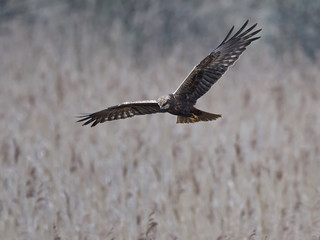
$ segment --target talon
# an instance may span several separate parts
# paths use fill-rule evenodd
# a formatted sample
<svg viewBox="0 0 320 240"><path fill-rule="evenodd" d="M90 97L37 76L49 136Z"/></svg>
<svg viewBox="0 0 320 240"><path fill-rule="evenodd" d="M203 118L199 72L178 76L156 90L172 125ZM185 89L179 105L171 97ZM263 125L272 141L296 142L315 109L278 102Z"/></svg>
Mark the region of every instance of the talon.
<svg viewBox="0 0 320 240"><path fill-rule="evenodd" d="M196 115L192 113L192 118L191 116L192 122L197 122L199 119L200 118Z"/></svg>

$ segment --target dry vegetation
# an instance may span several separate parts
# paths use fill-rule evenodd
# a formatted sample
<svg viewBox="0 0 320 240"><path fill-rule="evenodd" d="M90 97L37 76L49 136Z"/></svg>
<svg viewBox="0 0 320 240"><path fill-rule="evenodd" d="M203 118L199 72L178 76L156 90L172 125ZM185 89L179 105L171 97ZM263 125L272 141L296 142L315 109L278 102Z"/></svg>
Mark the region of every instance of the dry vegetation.
<svg viewBox="0 0 320 240"><path fill-rule="evenodd" d="M220 239L320 239L320 118L319 103L320 97L319 62L312 63L299 53L278 59L273 56L263 40L254 43L242 57L198 104L199 108L222 114L223 118L213 122L188 125L176 125L174 116L160 114L107 123L94 128L84 127L76 123L74 118L78 113L97 110L123 101L154 98L174 90L190 70L207 52L198 41L193 60L183 60L183 48L180 44L167 57L150 56L151 63L146 68L133 66L134 59L126 55L126 49L112 49L87 35L82 38L84 45L95 42L90 50L95 53L79 65L77 49L70 40L62 53L55 46L60 40L48 26L36 26L32 40L27 40L29 32L18 24L13 26L11 34L0 39L0 69L1 73L0 90L0 178L0 239Z"/></svg>

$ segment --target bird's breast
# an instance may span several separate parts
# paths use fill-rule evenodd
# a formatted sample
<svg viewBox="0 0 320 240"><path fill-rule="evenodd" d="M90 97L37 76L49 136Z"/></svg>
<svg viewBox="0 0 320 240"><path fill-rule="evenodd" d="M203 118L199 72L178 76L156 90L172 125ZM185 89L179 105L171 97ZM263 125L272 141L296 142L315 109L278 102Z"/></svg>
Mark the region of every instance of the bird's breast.
<svg viewBox="0 0 320 240"><path fill-rule="evenodd" d="M184 101L176 100L168 111L170 113L175 115L186 116L191 116L192 114L191 112L192 104L188 103L188 101Z"/></svg>

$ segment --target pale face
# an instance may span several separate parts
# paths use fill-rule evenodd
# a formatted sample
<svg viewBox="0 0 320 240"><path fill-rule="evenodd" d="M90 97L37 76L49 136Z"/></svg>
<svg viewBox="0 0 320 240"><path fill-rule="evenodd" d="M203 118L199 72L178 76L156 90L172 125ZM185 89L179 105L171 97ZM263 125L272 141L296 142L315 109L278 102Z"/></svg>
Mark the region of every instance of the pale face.
<svg viewBox="0 0 320 240"><path fill-rule="evenodd" d="M168 109L170 107L169 100L169 96L164 96L160 97L157 101L157 102L161 110L166 109Z"/></svg>

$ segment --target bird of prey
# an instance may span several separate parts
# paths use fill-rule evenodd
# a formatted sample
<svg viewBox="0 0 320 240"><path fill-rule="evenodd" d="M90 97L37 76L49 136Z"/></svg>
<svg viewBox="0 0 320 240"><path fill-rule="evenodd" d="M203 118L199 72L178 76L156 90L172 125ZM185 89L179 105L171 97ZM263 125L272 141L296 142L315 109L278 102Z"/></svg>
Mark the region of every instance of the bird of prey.
<svg viewBox="0 0 320 240"><path fill-rule="evenodd" d="M261 31L261 29L255 30L257 23L246 29L248 23L248 19L241 28L231 37L234 27L232 27L225 38L217 48L216 48L195 67L177 89L172 93L154 100L127 102L122 103L118 105L112 106L101 111L81 116L79 122L84 122L83 125L91 124L91 127L103 122L121 119L130 118L136 115L142 115L167 112L177 116L177 123L193 123L201 121L208 121L215 120L222 115L210 113L195 108L196 101L208 91L211 87L222 75L239 57L250 43L260 38L255 35Z"/></svg>

